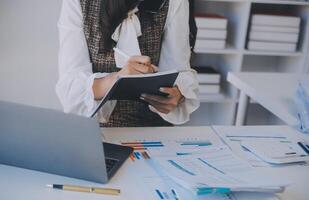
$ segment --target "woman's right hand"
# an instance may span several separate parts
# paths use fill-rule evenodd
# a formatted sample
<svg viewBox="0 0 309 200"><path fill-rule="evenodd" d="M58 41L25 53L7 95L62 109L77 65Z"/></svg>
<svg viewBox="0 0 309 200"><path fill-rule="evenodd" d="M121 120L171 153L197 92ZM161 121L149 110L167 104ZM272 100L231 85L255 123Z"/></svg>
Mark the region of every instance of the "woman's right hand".
<svg viewBox="0 0 309 200"><path fill-rule="evenodd" d="M144 74L153 73L158 71L158 67L155 66L151 64L151 59L147 56L134 56L130 58L126 64L120 71L115 73L111 73L110 75L103 78L95 79L93 85L94 99L99 100L103 98L112 86L119 76L124 75L129 75Z"/></svg>
<svg viewBox="0 0 309 200"><path fill-rule="evenodd" d="M154 73L158 71L158 67L157 67L152 64L151 65L151 61L150 57L146 56L134 56L130 58L122 69L117 73L118 75L119 76L124 75L128 75L145 74Z"/></svg>

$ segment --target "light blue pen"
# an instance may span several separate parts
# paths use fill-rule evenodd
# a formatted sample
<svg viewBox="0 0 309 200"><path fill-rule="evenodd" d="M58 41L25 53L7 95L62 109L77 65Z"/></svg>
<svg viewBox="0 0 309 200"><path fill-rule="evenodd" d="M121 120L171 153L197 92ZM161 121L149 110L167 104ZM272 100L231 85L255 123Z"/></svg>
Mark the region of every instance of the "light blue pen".
<svg viewBox="0 0 309 200"><path fill-rule="evenodd" d="M231 193L231 189L229 188L225 188L221 187L223 188L218 187L216 188L206 187L204 188L198 188L197 191L197 195L201 195L214 194L226 194Z"/></svg>

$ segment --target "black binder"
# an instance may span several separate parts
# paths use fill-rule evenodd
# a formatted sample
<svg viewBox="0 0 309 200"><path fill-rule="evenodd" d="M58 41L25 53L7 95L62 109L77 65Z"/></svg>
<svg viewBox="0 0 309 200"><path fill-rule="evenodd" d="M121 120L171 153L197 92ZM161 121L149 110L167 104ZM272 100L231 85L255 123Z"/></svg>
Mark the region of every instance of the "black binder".
<svg viewBox="0 0 309 200"><path fill-rule="evenodd" d="M145 93L150 94L164 96L168 95L159 91L160 87L173 87L178 76L179 72L174 70L172 71L154 73L154 74L139 75L123 76L118 78L117 80L101 101L91 116L92 118L97 112L107 101L112 100L140 100L140 96Z"/></svg>

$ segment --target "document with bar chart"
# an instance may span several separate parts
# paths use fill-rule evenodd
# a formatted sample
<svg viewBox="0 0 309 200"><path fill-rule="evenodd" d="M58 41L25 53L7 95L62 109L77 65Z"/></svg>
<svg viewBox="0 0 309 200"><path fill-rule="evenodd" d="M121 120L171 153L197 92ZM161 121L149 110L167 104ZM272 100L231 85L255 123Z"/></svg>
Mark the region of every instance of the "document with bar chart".
<svg viewBox="0 0 309 200"><path fill-rule="evenodd" d="M144 134L137 131L135 133L135 129L132 129L132 132L128 133L124 133L118 130L118 132L114 132L111 134L104 134L105 140L112 143L119 144L127 146L134 148L134 153L130 157L131 160L134 161L146 159L150 159L149 150L160 150L168 148L178 148L185 149L193 151L195 149L197 150L203 148L211 146L223 145L223 144L219 137L210 129L208 133L190 131L190 134L178 133L166 133L159 131L154 134Z"/></svg>
<svg viewBox="0 0 309 200"><path fill-rule="evenodd" d="M114 129L105 133L103 128L103 140L107 142L129 146L134 148L134 152L129 159L120 170L122 180L126 180L121 188L125 189L128 184L131 184L131 180L138 180L139 184L131 187L129 192L128 199L132 198L138 194L148 200L202 200L206 199L211 200L239 200L250 199L251 194L242 195L246 198L242 197L238 198L238 194L230 193L226 193L222 194L216 193L204 195L197 195L191 191L183 184L179 184L179 181L175 179L174 173L185 174L192 176L196 171L194 162L190 165L190 158L196 156L200 156L198 162L214 171L216 167L212 166L213 162L221 163L217 169L217 173L229 172L236 170L246 169L246 165L239 167L232 157L225 157L223 153L220 157L211 159L200 154L216 155L216 152L224 153L227 147L211 128L205 131L201 132L199 128L188 128L186 133L183 129L187 129L183 127L181 132L175 127L170 129L153 128L143 132L138 128ZM216 179L212 170L209 175L219 184L227 180L231 182L236 180L231 180L223 175ZM173 173L170 173L168 170L162 170L161 163L156 161L158 157L166 161ZM181 159L188 158L185 166ZM272 196L269 195L267 199L277 199Z"/></svg>
<svg viewBox="0 0 309 200"><path fill-rule="evenodd" d="M160 152L164 149L169 149L180 148L179 154L190 154L198 149L216 145L222 145L221 141L211 129L207 132L201 132L190 129L190 134L185 134L177 132L163 132L158 129L153 129L151 134L149 133L142 133L136 129L133 128L129 134L127 130L118 129L107 134L103 134L104 141L129 146L134 148L134 153L130 156L130 160L125 163L125 167L121 169L121 173L126 176L127 182L126 184L130 184L130 179L138 180L139 184L136 186L135 190L131 189L130 193L138 193L143 196L148 200L183 200L185 199L196 200L205 199L194 195L185 188L181 186L164 173L158 172L156 165L151 159L150 150ZM208 200L237 200L233 194L214 194L206 196ZM177 130L175 127L173 130Z"/></svg>
<svg viewBox="0 0 309 200"><path fill-rule="evenodd" d="M154 161L160 166L162 171L164 171L176 182L189 190L196 195L203 195L211 193L213 189L217 191L221 191L227 193L234 191L257 192L267 192L271 193L282 192L287 184L288 183L275 182L260 174L247 162L242 160L233 154L227 146L211 146L207 148L201 148L199 151L187 152L188 154L179 155L170 151L174 151L178 152L183 150L179 149L176 149L165 151L150 150L150 155Z"/></svg>

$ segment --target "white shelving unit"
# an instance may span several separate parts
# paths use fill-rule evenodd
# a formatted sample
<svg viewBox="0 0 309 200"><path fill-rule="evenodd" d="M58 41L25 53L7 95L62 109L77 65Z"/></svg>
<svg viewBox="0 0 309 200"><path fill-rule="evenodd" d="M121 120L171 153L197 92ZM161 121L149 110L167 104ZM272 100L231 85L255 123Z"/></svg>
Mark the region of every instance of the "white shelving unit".
<svg viewBox="0 0 309 200"><path fill-rule="evenodd" d="M228 19L228 27L227 48L222 50L209 49L196 53L193 58L193 65L208 65L216 67L218 71L222 74L222 93L219 95L204 95L200 97L201 101L201 107L192 117L190 124L196 125L219 124L233 124L235 115L238 98L238 91L226 81L226 76L228 72L276 72L280 73L289 72L301 73L305 72L309 73L309 2L304 1L278 0L195 0L196 13L215 13L223 15ZM278 10L288 15L295 15L301 17L301 30L296 52L276 52L254 51L248 50L246 47L251 14L257 12L267 12L276 13ZM253 102L249 111L260 112L264 110ZM266 122L277 120L269 120L270 117L265 117L265 114L255 115L264 117ZM263 119L256 119L257 123L263 123ZM249 121L255 121L250 118ZM264 112L269 115L271 113Z"/></svg>

